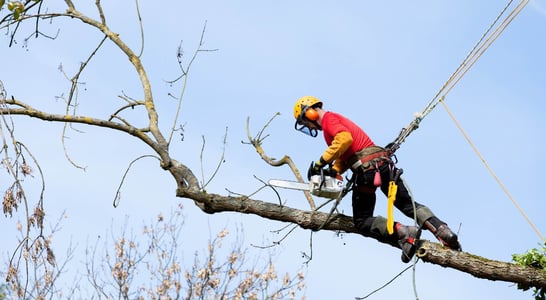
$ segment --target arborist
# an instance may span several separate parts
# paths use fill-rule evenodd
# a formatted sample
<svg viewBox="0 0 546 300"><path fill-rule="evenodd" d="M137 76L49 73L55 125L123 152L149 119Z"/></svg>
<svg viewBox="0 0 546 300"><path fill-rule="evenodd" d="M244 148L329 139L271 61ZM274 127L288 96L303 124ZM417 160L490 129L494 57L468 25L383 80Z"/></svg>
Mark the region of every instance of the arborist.
<svg viewBox="0 0 546 300"><path fill-rule="evenodd" d="M428 229L445 246L455 250L461 250L457 235L425 205L412 201L411 196L400 175L402 170L397 168L392 158L393 153L389 149L377 146L361 128L350 120L337 113L323 110L323 102L312 96L305 96L298 99L294 105L295 129L313 137L317 136L318 131L322 131L328 147L316 162L312 163L308 171L308 177L325 172L324 168L331 167L328 171L340 175L350 169L353 173L354 185L352 195L353 218L355 227L365 235L376 239L381 242L389 244L402 250L402 261L406 263L410 261L416 250L415 241L420 238L421 228ZM416 215L416 221L419 227L404 225L381 216L374 216L374 210L376 202L376 196L375 192L378 187L390 200L394 201L394 206L404 214L413 219Z"/></svg>

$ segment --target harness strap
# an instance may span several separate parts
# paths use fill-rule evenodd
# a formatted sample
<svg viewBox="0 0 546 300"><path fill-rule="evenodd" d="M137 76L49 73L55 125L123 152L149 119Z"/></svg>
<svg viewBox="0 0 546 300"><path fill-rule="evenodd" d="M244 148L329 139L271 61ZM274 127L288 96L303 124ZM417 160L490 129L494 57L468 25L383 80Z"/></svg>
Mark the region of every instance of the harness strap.
<svg viewBox="0 0 546 300"><path fill-rule="evenodd" d="M390 155L388 151L381 147L375 146L364 148L364 149L356 153L351 157L348 161L352 171L356 171L359 167L363 167L364 171L366 171L375 168L376 162L379 167L384 161L388 161Z"/></svg>

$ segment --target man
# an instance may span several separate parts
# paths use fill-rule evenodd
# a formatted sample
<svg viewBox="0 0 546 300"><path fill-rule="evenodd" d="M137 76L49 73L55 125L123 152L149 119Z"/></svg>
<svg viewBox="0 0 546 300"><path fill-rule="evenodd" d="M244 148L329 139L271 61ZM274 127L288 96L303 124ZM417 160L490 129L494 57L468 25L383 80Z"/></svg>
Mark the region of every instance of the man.
<svg viewBox="0 0 546 300"><path fill-rule="evenodd" d="M411 219L415 214L417 223L420 227L430 230L443 245L455 250L461 250L457 235L451 231L447 224L435 216L429 208L419 203L412 201L410 194L400 176L401 170L396 167L390 158L391 154L385 149L376 145L362 129L350 120L339 114L322 109L323 103L318 99L312 96L305 96L297 100L294 107L295 129L313 137L317 136L318 131L323 131L324 137L328 147L316 162L312 163L308 173L309 177L316 174L320 174L322 169L330 165L338 176L350 168L355 176L352 196L353 218L355 226L366 236L372 237L381 242L389 244L402 250L402 262L409 262L415 253L415 240L419 238L420 230L414 226L407 226L395 221L389 230L386 218L373 215L376 201L375 191L379 187L384 194L388 196L390 182L393 181L397 188L394 206Z"/></svg>

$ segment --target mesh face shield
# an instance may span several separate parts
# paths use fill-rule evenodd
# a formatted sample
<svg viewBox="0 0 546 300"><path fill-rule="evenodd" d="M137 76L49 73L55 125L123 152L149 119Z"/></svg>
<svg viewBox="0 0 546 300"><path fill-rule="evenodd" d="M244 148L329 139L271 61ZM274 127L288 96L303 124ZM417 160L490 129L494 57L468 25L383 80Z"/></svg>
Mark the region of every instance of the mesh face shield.
<svg viewBox="0 0 546 300"><path fill-rule="evenodd" d="M302 122L304 121L300 122L298 119L295 123L295 128L296 130L301 132L312 137L316 137L318 133L317 129L311 128Z"/></svg>

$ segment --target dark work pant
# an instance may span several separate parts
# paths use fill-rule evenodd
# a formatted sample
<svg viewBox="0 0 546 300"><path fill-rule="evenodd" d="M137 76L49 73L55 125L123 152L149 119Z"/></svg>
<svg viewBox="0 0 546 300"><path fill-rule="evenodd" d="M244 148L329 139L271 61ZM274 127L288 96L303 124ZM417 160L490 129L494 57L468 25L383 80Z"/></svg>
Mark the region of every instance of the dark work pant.
<svg viewBox="0 0 546 300"><path fill-rule="evenodd" d="M386 229L386 218L379 216L374 216L374 212L376 201L376 188L373 183L376 169L366 171L356 170L355 187L352 193L353 216L355 227L365 235L372 237L381 242L390 244L398 248L398 236L395 234L389 235ZM413 204L408 190L399 177L396 182L398 187L394 206L409 218L414 219L414 204L416 210L425 206L416 202ZM379 167L382 182L380 188L387 197L389 184L391 177L391 168L395 171L396 166L385 163Z"/></svg>

